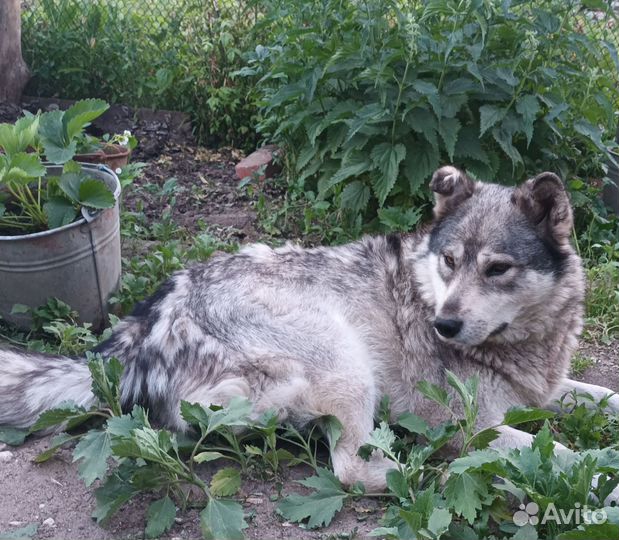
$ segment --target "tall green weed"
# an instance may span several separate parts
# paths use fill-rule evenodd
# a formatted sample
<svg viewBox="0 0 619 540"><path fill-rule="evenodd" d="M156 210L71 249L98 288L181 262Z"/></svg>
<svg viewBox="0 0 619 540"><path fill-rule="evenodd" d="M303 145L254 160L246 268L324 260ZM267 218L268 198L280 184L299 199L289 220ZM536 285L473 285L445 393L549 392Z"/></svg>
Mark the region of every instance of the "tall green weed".
<svg viewBox="0 0 619 540"><path fill-rule="evenodd" d="M317 0L293 1L272 0L263 4L266 15L260 22L267 38L256 49L242 75L258 77L263 119L259 125L261 135L287 147L294 174L301 187L319 199L332 201L336 208L357 215L362 214L366 222L388 210L390 220L412 227L422 214L405 219L401 214L428 201L427 180L439 165L449 161L467 169L474 177L511 184L541 170L554 170L569 178L603 177L602 166L614 134L613 104L614 75L596 67L610 55L616 60L616 51L611 44L594 42L574 27L575 15L582 5L574 1L545 0L538 2L485 0L438 0L405 2L397 0Z"/></svg>

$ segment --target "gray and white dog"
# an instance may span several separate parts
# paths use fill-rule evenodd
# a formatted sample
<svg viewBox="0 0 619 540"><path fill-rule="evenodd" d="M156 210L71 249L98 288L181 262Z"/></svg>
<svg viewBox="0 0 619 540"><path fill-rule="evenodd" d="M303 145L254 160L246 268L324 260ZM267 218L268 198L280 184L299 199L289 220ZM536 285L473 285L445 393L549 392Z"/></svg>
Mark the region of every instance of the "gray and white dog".
<svg viewBox="0 0 619 540"><path fill-rule="evenodd" d="M179 272L115 328L112 337L96 349L105 356L116 356L125 365L121 395L126 408L137 402L149 409L151 417L177 431L186 427L179 413L179 400L223 405L236 395L251 399L257 413L272 408L282 417L301 424L324 415L336 415L344 430L331 455L336 475L347 484L362 480L369 489L382 489L390 462L375 454L367 463L356 454L373 428L373 418L381 395L389 395L394 416L410 410L433 424L448 419L415 388L423 380L445 386L446 368L462 379L479 376L479 428L498 424L511 406L546 406L573 389L601 398L612 393L609 389L568 380L566 376L582 325L584 284L581 262L571 245L572 215L569 199L558 176L545 172L515 188L472 181L465 173L448 165L436 171L430 184L436 199L433 223L414 234L367 237L348 245L305 249L291 245L276 249L260 244L247 246L236 254L218 254L208 261ZM44 410L68 399L86 407L93 403L88 369L82 360L0 349L0 425L30 426ZM519 447L530 444L531 435L505 426L494 446ZM612 396L609 406L619 412L619 396Z"/></svg>

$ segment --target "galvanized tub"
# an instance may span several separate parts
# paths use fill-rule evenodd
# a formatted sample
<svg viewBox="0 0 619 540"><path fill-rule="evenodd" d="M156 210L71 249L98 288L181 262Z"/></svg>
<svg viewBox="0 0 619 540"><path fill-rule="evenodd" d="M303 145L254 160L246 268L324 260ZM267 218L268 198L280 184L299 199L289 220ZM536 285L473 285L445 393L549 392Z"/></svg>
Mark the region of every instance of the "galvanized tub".
<svg viewBox="0 0 619 540"><path fill-rule="evenodd" d="M94 328L99 329L107 323L108 299L119 286L121 270L119 203L121 188L118 178L110 169L102 165L82 164L83 169L93 176L102 180L113 190L116 201L114 208L93 212L83 209L81 219L66 226L43 232L14 236L0 236L0 317L23 328L29 328L31 318L26 314L10 314L14 304L22 304L35 308L45 304L50 297L55 297L65 302L78 312L80 321L92 323ZM49 176L62 173L62 167L47 166Z"/></svg>

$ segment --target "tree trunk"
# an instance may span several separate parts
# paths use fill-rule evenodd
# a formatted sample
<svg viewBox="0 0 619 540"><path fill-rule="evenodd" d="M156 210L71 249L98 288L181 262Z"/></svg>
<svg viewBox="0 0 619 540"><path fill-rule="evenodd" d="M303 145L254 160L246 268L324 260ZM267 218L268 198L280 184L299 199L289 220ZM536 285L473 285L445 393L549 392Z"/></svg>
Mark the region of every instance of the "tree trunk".
<svg viewBox="0 0 619 540"><path fill-rule="evenodd" d="M21 44L21 0L0 0L0 102L7 101L13 103L19 102L24 88L30 77L29 71L22 57Z"/></svg>

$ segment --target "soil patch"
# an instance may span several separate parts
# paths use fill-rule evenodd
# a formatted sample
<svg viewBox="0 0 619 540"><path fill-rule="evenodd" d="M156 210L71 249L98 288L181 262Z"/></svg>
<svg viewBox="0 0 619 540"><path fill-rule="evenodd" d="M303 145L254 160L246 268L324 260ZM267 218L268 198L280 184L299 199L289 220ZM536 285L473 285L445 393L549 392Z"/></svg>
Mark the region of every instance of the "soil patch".
<svg viewBox="0 0 619 540"><path fill-rule="evenodd" d="M143 538L146 510L156 496L139 496L123 507L103 528L90 517L95 507L94 486L86 488L77 471L77 465L73 463L70 449L61 450L54 459L39 465L31 461L50 445L50 437L31 440L21 447L10 449L14 457L8 462L0 464L1 485L0 494L0 533L6 533L33 523L39 526L36 538L45 539L80 540L114 540ZM244 506L249 527L245 532L246 538L267 539L315 539L365 537L376 527L384 510L377 499L366 499L346 504L345 509L337 515L329 527L313 531L285 521L275 509L282 496L293 492L304 493L310 491L293 482L311 475L311 469L305 465L282 470L281 478L276 481L266 481L251 477L244 480L241 490L236 499ZM201 539L199 509L192 509L179 515L173 528L161 538ZM204 468L200 474L207 481L215 469Z"/></svg>
<svg viewBox="0 0 619 540"><path fill-rule="evenodd" d="M197 146L168 144L165 153L146 161L147 165L142 176L123 196L123 202L126 209L132 212L142 213L148 222L156 222L167 212L178 226L191 235L206 228L219 231L219 236L235 236L238 240L255 241L260 235L253 200L238 188L239 181L234 172L234 166L243 155L240 151L233 149L214 151Z"/></svg>

